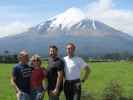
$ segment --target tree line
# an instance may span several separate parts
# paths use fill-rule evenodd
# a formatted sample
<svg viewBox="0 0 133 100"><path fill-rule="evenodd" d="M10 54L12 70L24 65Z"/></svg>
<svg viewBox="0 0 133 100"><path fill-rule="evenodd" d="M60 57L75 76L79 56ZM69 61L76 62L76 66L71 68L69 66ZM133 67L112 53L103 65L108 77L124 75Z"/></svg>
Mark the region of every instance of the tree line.
<svg viewBox="0 0 133 100"><path fill-rule="evenodd" d="M129 54L128 52L112 52L114 53L110 53L103 55L99 56L89 57L89 54L88 57L83 57L86 59L88 60L86 61L95 62L102 62L117 61L124 60L129 61L133 61L133 54ZM17 54L12 54L8 51L4 51L4 54L0 54L0 63L16 63L18 61L17 56ZM46 59L48 58L43 58Z"/></svg>

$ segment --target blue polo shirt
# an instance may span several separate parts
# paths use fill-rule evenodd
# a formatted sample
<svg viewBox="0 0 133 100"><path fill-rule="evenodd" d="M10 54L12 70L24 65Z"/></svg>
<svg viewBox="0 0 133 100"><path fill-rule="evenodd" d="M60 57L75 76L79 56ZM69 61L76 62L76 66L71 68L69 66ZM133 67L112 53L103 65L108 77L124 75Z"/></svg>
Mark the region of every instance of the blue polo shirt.
<svg viewBox="0 0 133 100"><path fill-rule="evenodd" d="M16 64L13 69L13 77L16 77L16 81L15 81L17 86L21 91L29 94L30 92L30 82L31 78L32 68L30 67L26 64Z"/></svg>

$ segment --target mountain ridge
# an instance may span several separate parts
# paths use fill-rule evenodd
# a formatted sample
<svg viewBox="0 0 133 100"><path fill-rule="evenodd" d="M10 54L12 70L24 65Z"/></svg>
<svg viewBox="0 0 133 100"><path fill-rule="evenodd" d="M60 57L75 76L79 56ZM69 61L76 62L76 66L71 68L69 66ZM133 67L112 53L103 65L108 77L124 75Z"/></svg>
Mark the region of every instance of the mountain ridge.
<svg viewBox="0 0 133 100"><path fill-rule="evenodd" d="M0 53L1 53L6 50L8 50L11 52L16 53L23 49L26 49L32 53L38 53L42 55L47 55L48 47L49 45L53 44L58 45L62 56L63 55L65 55L65 44L69 42L73 42L78 46L77 51L76 51L78 55L88 55L86 56L93 55L103 55L107 53L116 52L122 52L126 51L133 54L133 45L132 47L133 41L133 37L132 37L125 33L115 29L101 22L94 20L88 19L86 16L82 15L80 17L80 10L71 8L65 12L49 19L44 22L37 25L29 29L25 32L13 36L3 37L5 38L0 38L0 45L1 45L0 49ZM66 20L63 21L67 21L61 23L60 18L70 19L69 18L71 16L70 21ZM71 20L74 19L74 17L76 20L72 22ZM72 13L74 14L70 16L67 14L70 14ZM79 16L79 18L76 18L75 17L75 16Z"/></svg>

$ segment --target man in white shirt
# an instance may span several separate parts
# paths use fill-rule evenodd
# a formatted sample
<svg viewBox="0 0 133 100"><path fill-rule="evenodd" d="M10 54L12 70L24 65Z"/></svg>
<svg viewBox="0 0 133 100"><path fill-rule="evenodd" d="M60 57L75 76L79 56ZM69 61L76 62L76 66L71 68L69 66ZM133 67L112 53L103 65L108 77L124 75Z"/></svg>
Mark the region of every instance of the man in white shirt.
<svg viewBox="0 0 133 100"><path fill-rule="evenodd" d="M68 43L66 46L67 55L68 56L64 57L65 66L64 70L65 76L64 91L65 97L66 95L66 100L80 100L81 92L81 82L83 82L88 78L90 71L90 69L87 63L85 63L85 61L81 58L77 56L74 55L74 50L75 52L76 46L72 43ZM80 79L80 72L82 68L83 70L84 68L85 72L82 79Z"/></svg>

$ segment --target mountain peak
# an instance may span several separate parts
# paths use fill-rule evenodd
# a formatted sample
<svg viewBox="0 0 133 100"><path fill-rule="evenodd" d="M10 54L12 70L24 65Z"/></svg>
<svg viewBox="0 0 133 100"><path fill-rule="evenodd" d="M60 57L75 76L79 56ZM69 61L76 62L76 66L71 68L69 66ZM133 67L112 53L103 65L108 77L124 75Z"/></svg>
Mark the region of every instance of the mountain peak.
<svg viewBox="0 0 133 100"><path fill-rule="evenodd" d="M87 17L85 15L79 8L70 8L64 12L53 17L49 19L43 23L41 23L36 26L30 30L32 33L37 34L42 34L46 36L68 35L85 36L95 36L99 37L112 36L122 36L124 39L125 35L123 32L121 32L101 22L97 21L93 19L90 19Z"/></svg>
<svg viewBox="0 0 133 100"><path fill-rule="evenodd" d="M69 28L75 24L79 22L86 17L85 16L84 14L80 9L76 8L71 8L65 11L65 12L58 15L52 18L53 19L55 19L52 23L50 27L56 27L54 26L59 27L61 24L62 28Z"/></svg>

